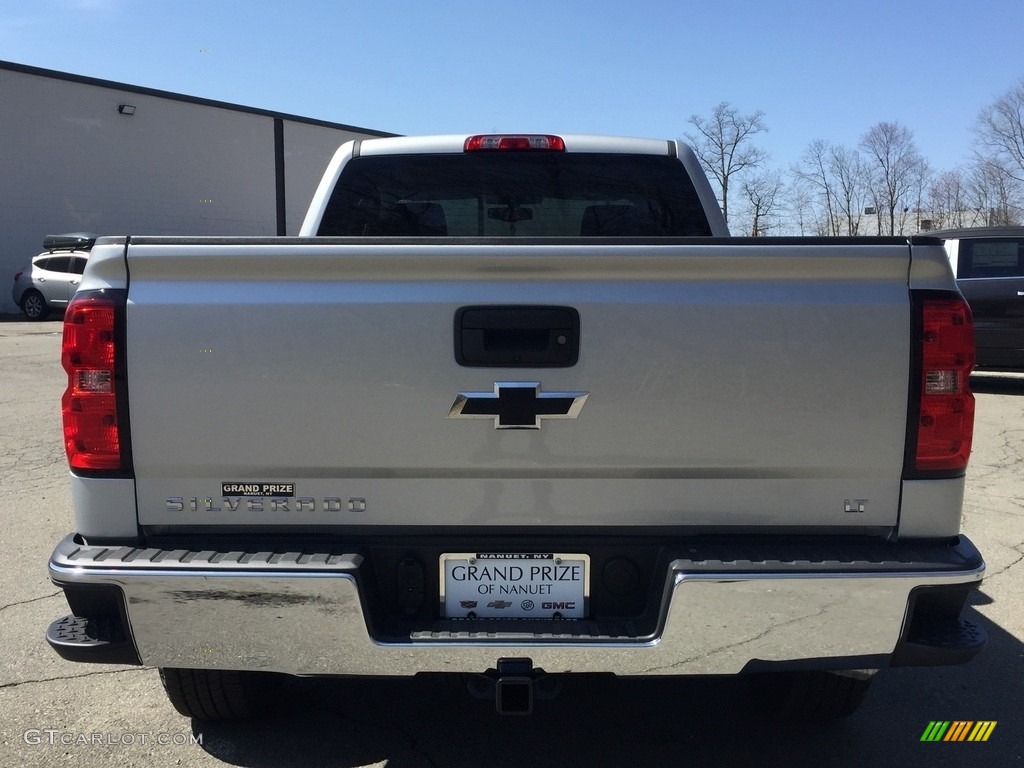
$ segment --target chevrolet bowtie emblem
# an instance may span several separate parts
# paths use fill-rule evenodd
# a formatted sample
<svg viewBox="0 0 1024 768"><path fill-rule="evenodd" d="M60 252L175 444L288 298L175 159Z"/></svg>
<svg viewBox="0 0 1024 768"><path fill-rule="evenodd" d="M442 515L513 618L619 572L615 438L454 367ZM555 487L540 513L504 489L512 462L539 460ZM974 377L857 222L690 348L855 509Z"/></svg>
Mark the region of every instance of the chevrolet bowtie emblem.
<svg viewBox="0 0 1024 768"><path fill-rule="evenodd" d="M447 418L492 418L496 429L541 429L541 419L576 419L580 412L589 394L585 392L542 392L540 382L496 382L493 392L459 392Z"/></svg>

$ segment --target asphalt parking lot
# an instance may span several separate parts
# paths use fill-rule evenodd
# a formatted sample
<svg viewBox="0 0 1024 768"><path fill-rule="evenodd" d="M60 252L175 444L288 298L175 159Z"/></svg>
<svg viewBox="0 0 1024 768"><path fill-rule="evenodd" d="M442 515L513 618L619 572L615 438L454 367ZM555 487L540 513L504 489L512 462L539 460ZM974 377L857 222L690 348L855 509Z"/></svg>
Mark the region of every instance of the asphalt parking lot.
<svg viewBox="0 0 1024 768"><path fill-rule="evenodd" d="M978 659L963 667L883 670L862 709L850 719L826 725L776 722L749 704L737 680L706 679L635 681L600 678L572 679L557 699L539 702L532 718L497 718L492 703L471 699L463 687L446 678L352 682L296 681L286 687L277 716L256 724L204 725L180 716L167 703L154 669L76 665L59 659L42 639L47 623L66 612L66 603L46 577L46 561L55 543L70 530L70 500L60 431L59 400L65 382L59 362L60 322L28 323L8 318L0 324L0 553L4 559L0 574L0 766L311 766L417 768L424 766L646 766L681 765L894 766L1000 766L1024 764L1024 482L1024 375L975 375L979 412L965 504L964 529L987 557L988 575L970 610L989 632L990 644ZM925 727L933 720L998 721L986 743L921 743Z"/></svg>

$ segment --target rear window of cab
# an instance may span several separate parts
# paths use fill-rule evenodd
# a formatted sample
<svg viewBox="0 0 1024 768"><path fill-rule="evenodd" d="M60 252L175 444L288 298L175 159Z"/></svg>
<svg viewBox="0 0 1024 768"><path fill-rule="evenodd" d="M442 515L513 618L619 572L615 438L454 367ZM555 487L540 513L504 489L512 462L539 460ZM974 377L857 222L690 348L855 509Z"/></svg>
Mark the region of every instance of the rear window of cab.
<svg viewBox="0 0 1024 768"><path fill-rule="evenodd" d="M372 156L355 158L345 166L324 213L318 236L333 236L570 237L656 237L707 236L712 235L699 198L682 163L669 156L586 153L507 153Z"/></svg>

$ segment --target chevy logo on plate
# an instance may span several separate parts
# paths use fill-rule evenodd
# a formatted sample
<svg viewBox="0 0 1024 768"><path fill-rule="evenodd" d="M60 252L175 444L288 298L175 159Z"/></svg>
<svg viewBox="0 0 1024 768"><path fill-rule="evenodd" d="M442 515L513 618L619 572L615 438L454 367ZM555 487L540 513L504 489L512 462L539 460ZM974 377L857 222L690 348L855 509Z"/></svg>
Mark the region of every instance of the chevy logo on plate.
<svg viewBox="0 0 1024 768"><path fill-rule="evenodd" d="M588 392L542 392L540 382L496 382L493 392L460 392L448 413L448 418L493 419L495 429L541 429L541 419L576 419L589 396Z"/></svg>

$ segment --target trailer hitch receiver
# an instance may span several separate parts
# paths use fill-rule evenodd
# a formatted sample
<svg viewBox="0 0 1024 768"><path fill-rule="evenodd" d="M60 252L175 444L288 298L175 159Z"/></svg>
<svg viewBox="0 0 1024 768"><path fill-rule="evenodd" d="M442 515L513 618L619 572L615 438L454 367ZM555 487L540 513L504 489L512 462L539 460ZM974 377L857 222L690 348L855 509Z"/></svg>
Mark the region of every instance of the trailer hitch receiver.
<svg viewBox="0 0 1024 768"><path fill-rule="evenodd" d="M497 661L497 668L488 670L484 673L470 678L468 684L469 691L474 697L482 699L494 699L497 713L501 715L532 715L535 699L552 699L561 691L561 680L555 676L549 675L542 669L533 667L532 660L528 658L502 658Z"/></svg>

